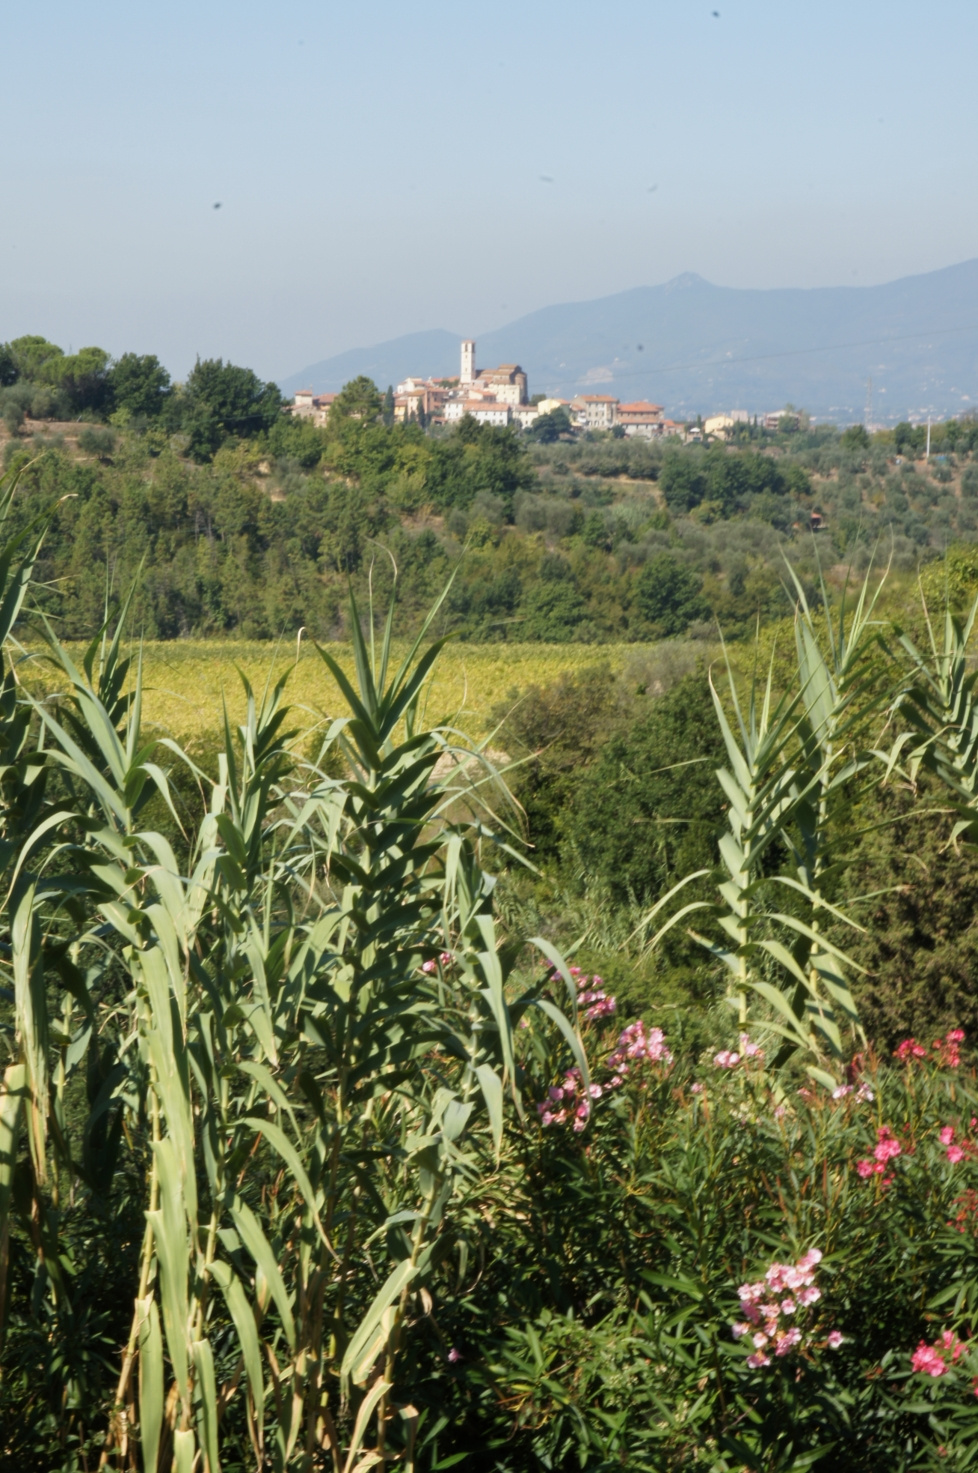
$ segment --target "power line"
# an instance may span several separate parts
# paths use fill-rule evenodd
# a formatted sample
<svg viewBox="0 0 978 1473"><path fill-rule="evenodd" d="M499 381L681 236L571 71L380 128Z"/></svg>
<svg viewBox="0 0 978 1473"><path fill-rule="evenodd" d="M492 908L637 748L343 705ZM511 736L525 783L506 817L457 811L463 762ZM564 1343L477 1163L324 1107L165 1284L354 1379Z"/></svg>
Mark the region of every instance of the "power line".
<svg viewBox="0 0 978 1473"><path fill-rule="evenodd" d="M631 371L615 375L603 382L616 382L629 378L651 376L708 367L717 367L797 356L805 356L822 352L882 345L957 333L978 331L978 324L900 335L877 339L824 345L810 348L783 351L739 357L708 360ZM581 379L556 381L557 386L580 384Z"/></svg>

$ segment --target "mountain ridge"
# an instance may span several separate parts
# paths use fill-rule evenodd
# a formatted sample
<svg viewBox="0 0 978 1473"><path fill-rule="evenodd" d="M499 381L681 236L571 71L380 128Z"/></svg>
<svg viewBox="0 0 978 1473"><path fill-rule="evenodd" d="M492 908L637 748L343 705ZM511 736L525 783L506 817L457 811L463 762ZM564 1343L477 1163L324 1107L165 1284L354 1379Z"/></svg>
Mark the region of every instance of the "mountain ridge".
<svg viewBox="0 0 978 1473"><path fill-rule="evenodd" d="M570 397L589 388L625 398L651 398L677 419L737 407L756 414L794 402L820 418L863 419L888 424L904 418L943 418L978 406L978 257L936 270L877 285L770 289L721 287L690 271L657 286L639 286L598 299L548 305L478 338L478 363L483 366L518 360L528 373L531 391ZM460 336L439 328L335 355L281 381L285 392L308 386L319 392L337 389L358 373L366 373L383 388L412 373L436 376L457 373Z"/></svg>

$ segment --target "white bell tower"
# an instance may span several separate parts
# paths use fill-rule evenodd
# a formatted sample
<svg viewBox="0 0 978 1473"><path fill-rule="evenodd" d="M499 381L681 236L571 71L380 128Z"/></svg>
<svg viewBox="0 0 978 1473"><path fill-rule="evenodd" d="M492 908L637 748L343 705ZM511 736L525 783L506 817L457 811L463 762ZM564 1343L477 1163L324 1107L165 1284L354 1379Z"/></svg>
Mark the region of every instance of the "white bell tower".
<svg viewBox="0 0 978 1473"><path fill-rule="evenodd" d="M464 340L461 345L461 364L460 381L462 385L472 384L475 380L475 355L476 345L474 340Z"/></svg>

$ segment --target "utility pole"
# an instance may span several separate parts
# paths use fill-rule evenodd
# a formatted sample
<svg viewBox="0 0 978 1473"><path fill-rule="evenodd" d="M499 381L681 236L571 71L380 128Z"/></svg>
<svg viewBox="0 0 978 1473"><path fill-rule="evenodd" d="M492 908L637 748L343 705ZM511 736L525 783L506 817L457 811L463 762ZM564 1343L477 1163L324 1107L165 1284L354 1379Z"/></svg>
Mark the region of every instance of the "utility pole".
<svg viewBox="0 0 978 1473"><path fill-rule="evenodd" d="M929 461L930 456L931 434L931 419L929 415L927 423L926 447L925 460Z"/></svg>
<svg viewBox="0 0 978 1473"><path fill-rule="evenodd" d="M864 423L867 430L869 430L872 423L873 403L873 384L871 374L868 379L866 405L864 415Z"/></svg>

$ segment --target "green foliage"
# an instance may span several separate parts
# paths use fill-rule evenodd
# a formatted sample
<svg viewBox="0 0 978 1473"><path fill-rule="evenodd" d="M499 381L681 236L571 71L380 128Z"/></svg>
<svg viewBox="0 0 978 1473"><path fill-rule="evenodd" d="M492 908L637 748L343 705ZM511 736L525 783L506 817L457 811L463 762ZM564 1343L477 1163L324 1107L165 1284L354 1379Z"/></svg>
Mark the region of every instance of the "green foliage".
<svg viewBox="0 0 978 1473"><path fill-rule="evenodd" d="M18 378L30 380L40 380L45 369L64 357L63 350L39 335L23 335L6 345L9 356L12 360Z"/></svg>
<svg viewBox="0 0 978 1473"><path fill-rule="evenodd" d="M138 355L128 351L112 364L107 375L107 390L112 409L116 411L122 410L132 417L142 416L153 420L161 414L171 392L170 375L154 355Z"/></svg>
<svg viewBox="0 0 978 1473"><path fill-rule="evenodd" d="M383 402L375 384L367 377L362 375L349 382L337 396L330 410L330 428L336 427L344 420L350 418L368 423L372 423L382 411Z"/></svg>
<svg viewBox="0 0 978 1473"><path fill-rule="evenodd" d="M680 564L671 553L662 552L653 556L642 568L635 582L634 594L636 607L657 637L668 638L684 633L691 622L705 618L709 612L709 607L701 596L702 580L693 570Z"/></svg>
<svg viewBox="0 0 978 1473"><path fill-rule="evenodd" d="M755 498L807 494L810 489L807 476L798 464L785 467L778 461L750 450L732 452L721 446L711 446L706 452L670 450L666 452L660 475L660 482L668 506L674 511L690 511L704 503L716 508L718 514L727 517L749 508Z"/></svg>
<svg viewBox="0 0 978 1473"><path fill-rule="evenodd" d="M273 423L268 435L268 447L273 456L292 462L303 470L313 470L319 463L324 453L325 441L323 431L305 418L281 415Z"/></svg>
<svg viewBox="0 0 978 1473"><path fill-rule="evenodd" d="M40 382L49 385L62 405L69 413L83 411L103 412L109 400L108 378L110 355L103 349L94 346L81 349L77 354L53 356L40 365L37 375Z"/></svg>
<svg viewBox="0 0 978 1473"><path fill-rule="evenodd" d="M684 676L668 693L643 701L644 708L631 722L604 741L572 804L561 803L560 830L565 845L566 860L617 904L649 903L690 871L714 866L721 801L713 771L722 758L722 745L703 675Z"/></svg>
<svg viewBox="0 0 978 1473"><path fill-rule="evenodd" d="M19 372L15 355L9 344L3 343L0 347L0 388L8 387L16 382Z"/></svg>
<svg viewBox="0 0 978 1473"><path fill-rule="evenodd" d="M110 456L115 446L115 436L111 430L107 428L94 426L86 426L79 434L78 441L79 449L87 453L103 458Z"/></svg>
<svg viewBox="0 0 978 1473"><path fill-rule="evenodd" d="M209 459L231 435L250 436L271 429L281 412L282 400L277 386L259 380L252 370L225 363L221 360L198 360L186 381L181 425L189 436L189 451L197 461Z"/></svg>
<svg viewBox="0 0 978 1473"><path fill-rule="evenodd" d="M466 508L482 493L499 498L506 517L512 518L515 495L521 490L530 489L535 479L516 434L506 428L477 424L467 416L451 434L432 443L426 484L432 504L443 511L453 507Z"/></svg>
<svg viewBox="0 0 978 1473"><path fill-rule="evenodd" d="M858 423L849 426L841 435L840 444L847 450L868 450L871 444L869 434L864 425Z"/></svg>
<svg viewBox="0 0 978 1473"><path fill-rule="evenodd" d="M532 442L543 444L554 444L563 436L570 433L571 429L570 415L566 409L560 407L545 414L540 415L532 422L527 431L527 439Z"/></svg>

